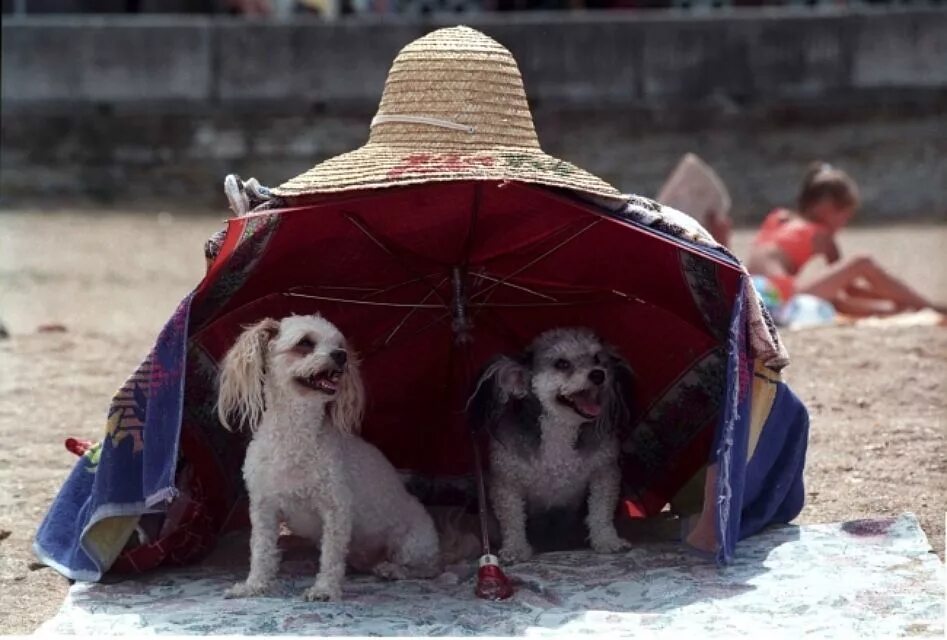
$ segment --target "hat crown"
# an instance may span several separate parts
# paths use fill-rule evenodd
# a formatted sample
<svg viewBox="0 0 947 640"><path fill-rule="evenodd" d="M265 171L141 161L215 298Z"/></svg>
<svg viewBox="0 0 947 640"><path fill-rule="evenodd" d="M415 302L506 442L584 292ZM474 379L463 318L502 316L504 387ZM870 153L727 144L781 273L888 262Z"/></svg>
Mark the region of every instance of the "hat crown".
<svg viewBox="0 0 947 640"><path fill-rule="evenodd" d="M275 195L286 198L445 181L519 181L591 194L609 201L625 201L619 191L601 179L565 161L544 153L539 145L518 66L509 50L485 35L466 26L439 29L403 47L391 66L377 114L371 124L369 141L358 149L330 158L272 190Z"/></svg>
<svg viewBox="0 0 947 640"><path fill-rule="evenodd" d="M389 72L377 114L372 126L369 143L435 150L473 150L498 146L540 149L519 69L511 53L495 40L472 28L460 26L436 30L406 45L395 59Z"/></svg>

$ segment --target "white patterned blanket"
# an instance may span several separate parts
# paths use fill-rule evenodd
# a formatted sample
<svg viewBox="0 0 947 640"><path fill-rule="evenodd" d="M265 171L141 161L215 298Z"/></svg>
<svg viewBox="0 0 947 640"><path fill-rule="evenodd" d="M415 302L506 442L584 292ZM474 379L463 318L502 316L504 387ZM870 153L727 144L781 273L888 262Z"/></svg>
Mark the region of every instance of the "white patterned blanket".
<svg viewBox="0 0 947 640"><path fill-rule="evenodd" d="M196 567L152 574L147 577L114 584L73 584L61 611L39 629L38 633L98 635L185 634L403 635L515 635L604 634L639 638L692 637L708 638L816 636L821 638L944 637L944 567L931 550L914 516L826 525L777 527L739 544L734 565L720 569L687 553L679 545L667 543L642 545L624 555L600 556L587 552L547 553L507 571L519 583L513 600L497 603L479 601L473 595L473 573L448 580L387 583L365 576L352 576L345 584L344 602L336 604L305 603L299 595L311 580L315 567L309 562L285 562L282 583L285 595L247 600L223 600L224 589L244 574L231 571Z"/></svg>

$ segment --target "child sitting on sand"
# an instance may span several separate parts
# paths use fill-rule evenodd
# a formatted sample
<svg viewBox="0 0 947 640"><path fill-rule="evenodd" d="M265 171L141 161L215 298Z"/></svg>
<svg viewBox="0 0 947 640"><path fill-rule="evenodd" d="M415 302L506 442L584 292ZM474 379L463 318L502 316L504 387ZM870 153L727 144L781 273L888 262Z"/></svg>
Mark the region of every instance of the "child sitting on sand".
<svg viewBox="0 0 947 640"><path fill-rule="evenodd" d="M759 294L778 322L791 322L786 316L787 304L796 294L803 293L829 302L839 313L855 317L886 315L931 307L942 311L928 300L878 266L872 258L861 256L842 261L835 239L835 234L850 221L859 205L857 184L843 171L821 161L812 165L806 175L798 199L798 211L777 209L768 214L753 241L747 266ZM832 267L829 272L804 287L797 286L796 277L806 263L816 255L823 255Z"/></svg>

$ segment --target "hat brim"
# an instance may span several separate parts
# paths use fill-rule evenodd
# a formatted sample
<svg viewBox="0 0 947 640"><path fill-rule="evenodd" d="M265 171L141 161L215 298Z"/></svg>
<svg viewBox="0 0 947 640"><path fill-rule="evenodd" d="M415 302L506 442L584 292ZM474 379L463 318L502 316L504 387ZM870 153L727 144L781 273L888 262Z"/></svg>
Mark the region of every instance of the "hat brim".
<svg viewBox="0 0 947 640"><path fill-rule="evenodd" d="M329 159L273 189L277 196L293 197L455 180L510 180L568 189L617 201L625 199L619 191L604 181L588 172L536 149L525 149L521 147L495 147L474 150L434 149L425 151L371 142L355 150Z"/></svg>

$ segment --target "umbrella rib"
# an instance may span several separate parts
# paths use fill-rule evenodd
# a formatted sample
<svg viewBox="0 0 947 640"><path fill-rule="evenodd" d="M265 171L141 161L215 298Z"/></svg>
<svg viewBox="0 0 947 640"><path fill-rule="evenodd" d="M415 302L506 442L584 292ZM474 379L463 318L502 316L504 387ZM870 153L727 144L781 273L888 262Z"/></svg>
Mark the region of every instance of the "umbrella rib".
<svg viewBox="0 0 947 640"><path fill-rule="evenodd" d="M366 297L371 297L389 292L402 287L408 285L420 282L428 283L425 276L420 276L412 279L393 284L384 288L375 290ZM430 274L434 276L438 274Z"/></svg>
<svg viewBox="0 0 947 640"><path fill-rule="evenodd" d="M649 304L644 300L637 296L613 289L609 290L601 289L596 290L589 290L579 293L600 294L599 298L588 298L583 300L565 301L556 301L544 303L540 302L530 303L491 303L487 301L472 304L471 306L479 309L490 308L518 308L541 307L578 306L589 304L605 303L613 301L610 296L628 301L632 301L643 304Z"/></svg>
<svg viewBox="0 0 947 640"><path fill-rule="evenodd" d="M509 280L518 275L557 251L600 222L598 218L593 221L544 253L529 262L492 285L482 290L471 296L470 301L474 298L488 293L502 284L507 284Z"/></svg>
<svg viewBox="0 0 947 640"><path fill-rule="evenodd" d="M222 315L208 320L195 331L190 337L192 340L203 334L210 327L220 322L223 318L232 316L258 304L261 300L265 300L280 295L275 293L271 293L251 300L244 303Z"/></svg>
<svg viewBox="0 0 947 640"><path fill-rule="evenodd" d="M381 295L405 286L423 281L422 276L404 281L389 285L383 288L373 287L365 287L330 285L305 285L291 288L290 291L297 291L305 289L351 290L358 292L366 292L365 300ZM442 286L443 282L437 286ZM438 275L435 273L430 276Z"/></svg>
<svg viewBox="0 0 947 640"><path fill-rule="evenodd" d="M426 331L437 324L449 318L452 313L448 312L440 315L430 322L412 333L410 336L418 335ZM388 345L385 343L380 344L376 343L376 345L368 350L363 354L363 358L367 358L383 350Z"/></svg>
<svg viewBox="0 0 947 640"><path fill-rule="evenodd" d="M420 328L415 332L411 335L417 335L423 332L441 322L447 319L451 316L450 311L439 316L427 324Z"/></svg>
<svg viewBox="0 0 947 640"><path fill-rule="evenodd" d="M437 298L441 301L444 307L449 307L448 303L428 280L423 276L418 274L403 261L402 257L398 255L372 234L358 218L352 213L345 212L345 218L348 220L383 251L391 257L408 273L426 284Z"/></svg>
<svg viewBox="0 0 947 640"><path fill-rule="evenodd" d="M392 302L381 302L358 299L345 298L296 293L290 291L281 294L288 297L295 297L318 300L333 302L338 302L359 305L375 306L399 308L420 308L443 309L445 305L439 304L394 303Z"/></svg>
<svg viewBox="0 0 947 640"><path fill-rule="evenodd" d="M417 311L418 307L414 307L409 310L401 320L392 330L383 342L383 346L389 344L396 334L404 325L413 314ZM428 292L420 302L420 304L424 304L433 294L433 292ZM446 282L447 278L443 278L437 286L440 287Z"/></svg>
<svg viewBox="0 0 947 640"><path fill-rule="evenodd" d="M519 303L474 303L469 306L477 308L520 308L551 307L579 306L611 301L607 298L603 298L598 300L587 300L564 302L557 301L553 302Z"/></svg>
<svg viewBox="0 0 947 640"><path fill-rule="evenodd" d="M379 293L385 291L374 287L362 287L347 285L311 285L312 288L336 290L346 290L360 292L367 292L371 294ZM305 286L292 288L295 289L305 288Z"/></svg>
<svg viewBox="0 0 947 640"><path fill-rule="evenodd" d="M558 301L555 297L535 291L523 285L519 285L504 281L499 278L482 273L475 273L470 274L471 276L486 280L515 289L520 290L551 301Z"/></svg>

